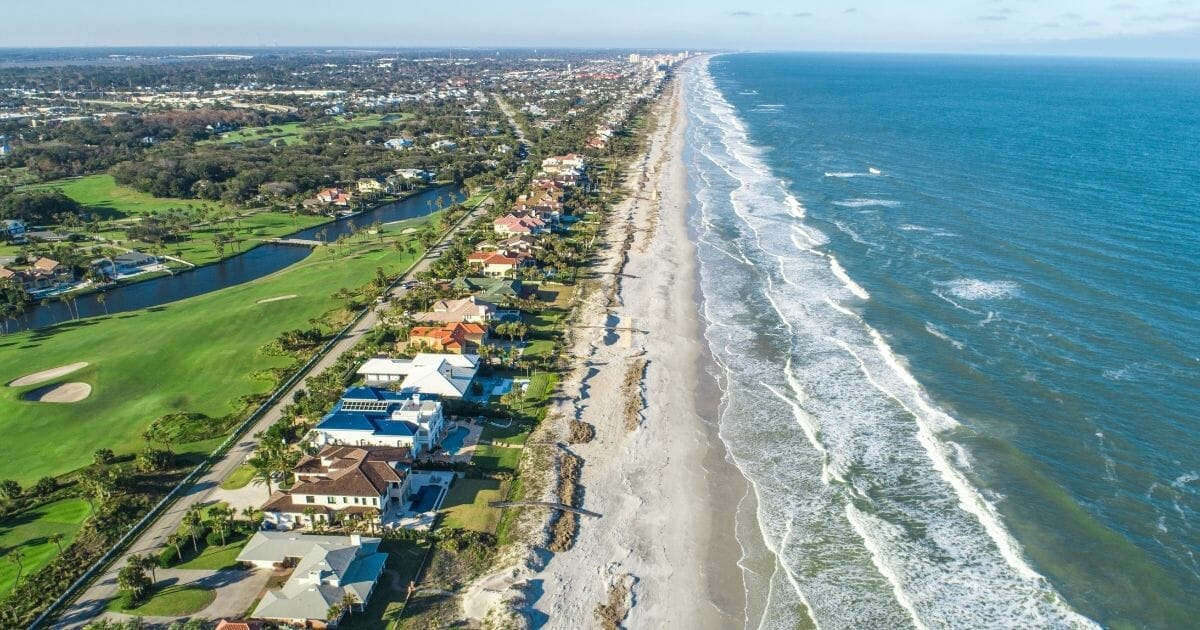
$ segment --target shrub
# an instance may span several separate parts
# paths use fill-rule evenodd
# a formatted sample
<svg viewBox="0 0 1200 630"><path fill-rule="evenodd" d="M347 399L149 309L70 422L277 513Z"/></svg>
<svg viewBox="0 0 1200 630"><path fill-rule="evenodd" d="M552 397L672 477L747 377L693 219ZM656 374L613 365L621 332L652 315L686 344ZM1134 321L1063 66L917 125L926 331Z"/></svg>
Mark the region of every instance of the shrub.
<svg viewBox="0 0 1200 630"><path fill-rule="evenodd" d="M206 545L213 547L220 546L222 545L222 540L219 532L214 531L210 531L204 538Z"/></svg>
<svg viewBox="0 0 1200 630"><path fill-rule="evenodd" d="M54 492L58 489L58 483L56 479L47 476L38 480L33 489L35 495L42 496L48 495Z"/></svg>
<svg viewBox="0 0 1200 630"><path fill-rule="evenodd" d="M160 566L164 568L170 567L179 562L179 558L174 547L172 546L168 546L161 551L160 550L159 556Z"/></svg>

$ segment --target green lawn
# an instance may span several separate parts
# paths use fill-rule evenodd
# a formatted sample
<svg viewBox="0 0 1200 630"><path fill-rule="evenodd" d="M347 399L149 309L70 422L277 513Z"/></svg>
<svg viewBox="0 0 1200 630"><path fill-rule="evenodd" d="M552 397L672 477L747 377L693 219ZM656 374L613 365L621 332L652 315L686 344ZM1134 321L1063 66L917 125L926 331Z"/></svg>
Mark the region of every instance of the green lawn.
<svg viewBox="0 0 1200 630"><path fill-rule="evenodd" d="M236 558L249 540L249 536L234 534L227 539L228 543L223 546L202 547L198 554L193 553L190 538L183 544L184 562L172 566L172 568L187 569L208 569L215 570L233 568L238 565Z"/></svg>
<svg viewBox="0 0 1200 630"><path fill-rule="evenodd" d="M415 258L383 244L364 244L360 253L335 258L328 249L317 250L302 261L270 276L209 294L149 309L83 320L0 337L0 384L28 373L84 360L90 365L60 380L88 382L94 388L86 400L71 404L34 403L22 400L20 395L38 386L14 388L0 386L0 432L13 444L20 444L0 461L0 479L11 478L28 485L42 476L62 474L89 463L95 449L106 447L128 454L142 447L141 431L155 418L174 411L200 412L215 418L235 411L237 396L268 392L274 383L250 377L255 371L291 365L291 359L263 354L259 349L284 330L310 326L309 319L345 305L331 296L341 287L357 287L371 280L378 265L393 273L407 267ZM260 304L258 300L287 295L297 297Z"/></svg>
<svg viewBox="0 0 1200 630"><path fill-rule="evenodd" d="M389 124L414 117L412 113L395 113L386 115L378 114L358 115L351 119L340 117L323 120L315 124L304 122L296 122L260 127L245 128L223 134L218 138L202 142L224 144L279 140L289 145L305 143L304 135L311 132L342 128L342 129L359 128Z"/></svg>
<svg viewBox="0 0 1200 630"><path fill-rule="evenodd" d="M24 566L23 575L29 575L47 565L58 553L58 547L47 539L51 534L60 533L65 536L60 544L65 548L72 542L81 524L90 512L90 508L86 500L73 498L58 501L16 514L11 515L0 522L0 554L6 554L11 550L20 548L24 555L23 562ZM0 594L6 593L14 586L18 566L6 561L0 564Z"/></svg>
<svg viewBox="0 0 1200 630"><path fill-rule="evenodd" d="M221 489L232 490L242 489L252 481L255 473L255 469L247 464L242 464L233 471L220 485Z"/></svg>
<svg viewBox="0 0 1200 630"><path fill-rule="evenodd" d="M179 258L196 265L202 265L218 261L262 244L264 239L280 237L330 221L328 217L305 214L294 215L264 211L260 211L235 221L197 227L188 233L185 241L177 243L166 243L161 253ZM128 239L126 231L114 228L99 232L95 236L116 242L119 246L132 249L148 250L152 247L149 243ZM236 247L231 243L225 244L219 255L213 239L218 234L235 234L240 242Z"/></svg>
<svg viewBox="0 0 1200 630"><path fill-rule="evenodd" d="M91 209L99 211L105 219L110 219L143 214L152 211L163 211L174 208L199 207L205 205L221 205L217 203L193 199L169 198L160 198L117 184L110 174L96 174L87 176L60 180L36 185L30 188L58 188L66 195Z"/></svg>
<svg viewBox="0 0 1200 630"><path fill-rule="evenodd" d="M406 593L407 586L415 577L428 548L427 544L404 540L385 540L381 544L381 551L388 553L386 569L368 603L366 610L346 617L338 627L342 630L363 630L390 627L398 618ZM399 589L393 588L393 576L398 577Z"/></svg>
<svg viewBox="0 0 1200 630"><path fill-rule="evenodd" d="M503 500L507 485L499 480L483 479L461 479L456 481L447 495L442 508L445 515L441 525L448 528L458 528L490 533L494 533L499 522L501 510L488 505L489 501Z"/></svg>
<svg viewBox="0 0 1200 630"><path fill-rule="evenodd" d="M215 600L216 594L214 590L185 585L173 585L160 589L139 606L129 608L129 603L125 597L121 596L112 600L107 608L111 611L140 616L175 616L190 615L202 610Z"/></svg>
<svg viewBox="0 0 1200 630"><path fill-rule="evenodd" d="M479 444L476 448L474 456L472 460L478 468L489 470L498 470L515 471L521 456L522 448Z"/></svg>

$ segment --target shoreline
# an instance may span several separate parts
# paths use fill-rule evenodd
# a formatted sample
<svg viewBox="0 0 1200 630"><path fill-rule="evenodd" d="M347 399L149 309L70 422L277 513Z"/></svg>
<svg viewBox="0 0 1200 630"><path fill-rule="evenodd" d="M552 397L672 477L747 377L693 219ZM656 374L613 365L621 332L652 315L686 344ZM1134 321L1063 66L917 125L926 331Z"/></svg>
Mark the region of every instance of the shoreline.
<svg viewBox="0 0 1200 630"><path fill-rule="evenodd" d="M573 542L566 551L548 552L552 521L546 513L522 513L520 520L530 533L525 545L519 544L509 567L483 577L469 589L463 603L468 618L494 620L497 616L538 628L595 621L598 607L608 603L614 618L631 627L727 628L746 624L746 591L740 562L746 553L737 539L736 511L752 493L746 480L729 460L718 433L719 392L703 335L699 306L698 263L687 221L691 202L684 159L686 115L682 85L691 72L684 70L653 109L656 126L650 133L647 151L630 166L624 185L628 196L609 213L601 256L591 274L600 280L581 301L578 323L569 344L577 366L564 380L551 413L530 442L549 444L526 457L532 497L554 500L563 450L583 461L578 477L581 506L604 515L600 519L579 519ZM589 441L566 445L571 423L591 424L596 436Z"/></svg>

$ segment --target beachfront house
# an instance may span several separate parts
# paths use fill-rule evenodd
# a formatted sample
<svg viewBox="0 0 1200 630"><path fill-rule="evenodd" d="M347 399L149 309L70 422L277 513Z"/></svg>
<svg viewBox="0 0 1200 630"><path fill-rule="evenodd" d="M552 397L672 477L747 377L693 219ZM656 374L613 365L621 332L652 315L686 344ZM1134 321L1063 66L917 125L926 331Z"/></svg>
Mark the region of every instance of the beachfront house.
<svg viewBox="0 0 1200 630"><path fill-rule="evenodd" d="M351 608L361 610L365 608L384 569L388 554L379 551L381 539L362 537L356 534L345 536L320 536L281 532L260 531L255 534L237 557L238 561L269 569L278 564L292 564L296 567L281 589L267 591L255 608L252 617L297 627L326 627L336 625L344 614L353 614L353 610L343 612L336 618L330 619L328 614L334 604L340 604L348 596L356 602Z"/></svg>
<svg viewBox="0 0 1200 630"><path fill-rule="evenodd" d="M304 457L294 468L296 483L288 490L274 493L263 506L264 524L275 529L288 530L306 526L340 523L348 519L378 526L382 515L397 511L410 498L409 481L412 459L411 449L392 447L327 445L317 455Z"/></svg>
<svg viewBox="0 0 1200 630"><path fill-rule="evenodd" d="M385 388L367 387L354 387L347 390L333 408L313 430L310 439L318 446L335 445L382 446L410 449L415 456L431 450L439 444L446 431L442 402L410 392L396 392Z"/></svg>
<svg viewBox="0 0 1200 630"><path fill-rule="evenodd" d="M479 357L472 354L450 354L418 353L413 359L372 358L356 371L369 385L390 386L397 383L401 391L435 395L444 398L461 398L467 392L479 369Z"/></svg>
<svg viewBox="0 0 1200 630"><path fill-rule="evenodd" d="M533 235L547 233L549 229L545 221L528 213L510 213L493 221L493 229L495 233L504 236L527 234Z"/></svg>
<svg viewBox="0 0 1200 630"><path fill-rule="evenodd" d="M484 324L494 318L497 310L495 304L479 299L474 296L470 296L456 300L443 299L435 301L429 311L416 313L412 316L414 321L419 323L432 324L460 323L460 322Z"/></svg>
<svg viewBox="0 0 1200 630"><path fill-rule="evenodd" d="M498 277L515 276L517 269L534 266L535 260L532 256L524 252L490 251L476 251L468 255L467 262L470 267L486 277Z"/></svg>
<svg viewBox="0 0 1200 630"><path fill-rule="evenodd" d="M477 353L480 346L488 342L488 328L486 324L466 323L450 323L439 326L419 326L411 329L406 347L418 348L435 352L441 352L459 355Z"/></svg>

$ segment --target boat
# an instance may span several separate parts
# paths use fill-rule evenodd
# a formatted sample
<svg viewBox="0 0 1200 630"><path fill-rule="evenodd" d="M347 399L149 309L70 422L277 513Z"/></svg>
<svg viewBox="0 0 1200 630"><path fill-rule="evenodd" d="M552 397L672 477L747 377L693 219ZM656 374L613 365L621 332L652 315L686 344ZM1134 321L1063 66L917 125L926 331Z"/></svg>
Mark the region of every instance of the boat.
<svg viewBox="0 0 1200 630"><path fill-rule="evenodd" d="M881 170L878 169L874 167L869 167L868 170L871 175L880 175L882 174Z"/></svg>

